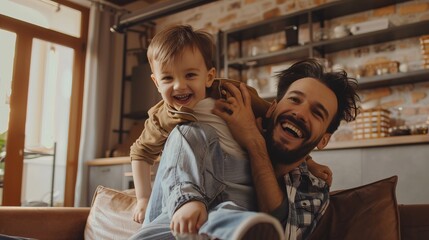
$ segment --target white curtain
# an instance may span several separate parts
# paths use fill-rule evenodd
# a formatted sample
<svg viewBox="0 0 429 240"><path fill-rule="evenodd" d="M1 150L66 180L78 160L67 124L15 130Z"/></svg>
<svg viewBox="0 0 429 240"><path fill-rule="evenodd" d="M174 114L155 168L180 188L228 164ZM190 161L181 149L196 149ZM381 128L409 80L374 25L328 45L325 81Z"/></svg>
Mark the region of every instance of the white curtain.
<svg viewBox="0 0 429 240"><path fill-rule="evenodd" d="M108 142L110 131L110 121L112 113L114 86L114 66L122 61L114 61L115 35L108 30L114 24L115 14L112 10L95 3L91 5L90 16L87 51L85 73L85 81L82 122L80 149L78 164L78 171L75 192L75 207L88 206L92 197L88 195L88 167L85 162L104 156L103 149L108 149Z"/></svg>

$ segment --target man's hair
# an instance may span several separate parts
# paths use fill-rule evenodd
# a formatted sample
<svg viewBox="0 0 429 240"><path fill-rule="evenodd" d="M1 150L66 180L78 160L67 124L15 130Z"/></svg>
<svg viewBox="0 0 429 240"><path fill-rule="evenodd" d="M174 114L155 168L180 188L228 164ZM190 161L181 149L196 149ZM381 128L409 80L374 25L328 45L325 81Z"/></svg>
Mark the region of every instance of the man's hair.
<svg viewBox="0 0 429 240"><path fill-rule="evenodd" d="M147 55L149 62L152 67L153 61L157 61L163 64L171 63L176 57L181 55L184 49L188 47L194 50L200 50L206 66L208 70L214 67L213 59L215 50L215 45L211 34L202 30L195 30L189 25L174 25L164 29L155 35L148 48Z"/></svg>
<svg viewBox="0 0 429 240"><path fill-rule="evenodd" d="M337 111L327 130L328 133L332 133L336 131L341 121L344 120L348 122L355 120L359 110L357 103L360 99L357 93L357 89L358 85L356 79L348 77L346 71L327 72L321 63L316 59L307 59L295 63L289 68L280 72L276 76L278 79L278 87L276 99L279 102L286 93L291 84L297 80L308 77L316 79L333 91L337 99Z"/></svg>

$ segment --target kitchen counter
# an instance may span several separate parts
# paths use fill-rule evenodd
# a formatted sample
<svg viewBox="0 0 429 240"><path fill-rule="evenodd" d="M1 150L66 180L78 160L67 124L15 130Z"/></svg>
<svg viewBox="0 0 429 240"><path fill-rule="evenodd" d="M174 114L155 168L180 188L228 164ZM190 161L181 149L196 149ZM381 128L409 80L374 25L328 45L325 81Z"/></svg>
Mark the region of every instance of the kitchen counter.
<svg viewBox="0 0 429 240"><path fill-rule="evenodd" d="M131 160L129 156L124 156L120 157L102 158L100 158L88 161L85 163L89 166L97 166L110 165L127 164L131 163Z"/></svg>
<svg viewBox="0 0 429 240"><path fill-rule="evenodd" d="M127 189L134 188L133 178L132 173L131 160L129 156L120 156L122 157L100 158L94 159L86 162L89 169L88 172L88 193L87 204L90 204L96 188L100 185L111 188L119 190L123 190ZM153 182L157 169L158 164L154 164L156 165L151 166L151 177Z"/></svg>
<svg viewBox="0 0 429 240"><path fill-rule="evenodd" d="M398 136L381 138L367 139L357 140L345 141L331 142L327 145L325 149L335 149L358 148L374 147L385 146L403 145L416 144L420 144L429 143L429 134L425 134L423 135L418 135Z"/></svg>
<svg viewBox="0 0 429 240"><path fill-rule="evenodd" d="M420 204L429 202L429 188L426 186L429 181L429 135L412 135L410 136L401 136L345 142L334 142L329 144L325 149L311 152L311 156L317 163L329 166L333 174L333 182L330 190L346 189L359 186L385 178L395 175L398 176L398 183L396 187L396 195L399 202L406 204Z"/></svg>

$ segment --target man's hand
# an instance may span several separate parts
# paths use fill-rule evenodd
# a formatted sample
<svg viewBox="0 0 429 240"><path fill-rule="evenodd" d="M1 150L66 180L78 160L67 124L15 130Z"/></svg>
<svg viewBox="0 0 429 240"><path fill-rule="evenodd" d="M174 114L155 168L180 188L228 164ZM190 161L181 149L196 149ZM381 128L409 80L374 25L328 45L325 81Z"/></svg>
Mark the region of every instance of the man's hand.
<svg viewBox="0 0 429 240"><path fill-rule="evenodd" d="M134 208L133 220L138 223L143 223L147 206L148 204L149 199L147 198L141 198L143 199L138 199L137 202L135 209Z"/></svg>
<svg viewBox="0 0 429 240"><path fill-rule="evenodd" d="M225 83L225 86L232 95L225 100L221 99L216 101L214 109L212 111L213 113L223 119L227 124L233 136L238 143L244 148L249 149L250 145L249 144L258 136L262 137L257 126L251 105L251 100L250 95L244 83L240 84L240 89L229 83Z"/></svg>
<svg viewBox="0 0 429 240"><path fill-rule="evenodd" d="M199 201L192 201L185 204L181 207L174 213L170 224L170 228L173 234L197 234L199 229L203 225L205 221L207 221L208 216L205 204Z"/></svg>
<svg viewBox="0 0 429 240"><path fill-rule="evenodd" d="M323 165L316 163L309 155L306 160L307 161L307 165L309 170L314 176L323 180L330 186L331 186L332 182L332 172L328 166Z"/></svg>
<svg viewBox="0 0 429 240"><path fill-rule="evenodd" d="M283 201L285 195L278 181L267 151L265 139L259 130L257 123L251 107L251 99L246 87L242 82L239 89L233 85L225 83L225 87L232 95L225 100L217 100L214 108L212 112L222 118L227 124L234 138L242 147L246 149L249 155L252 176L255 187L259 209L262 212L270 213L279 207Z"/></svg>

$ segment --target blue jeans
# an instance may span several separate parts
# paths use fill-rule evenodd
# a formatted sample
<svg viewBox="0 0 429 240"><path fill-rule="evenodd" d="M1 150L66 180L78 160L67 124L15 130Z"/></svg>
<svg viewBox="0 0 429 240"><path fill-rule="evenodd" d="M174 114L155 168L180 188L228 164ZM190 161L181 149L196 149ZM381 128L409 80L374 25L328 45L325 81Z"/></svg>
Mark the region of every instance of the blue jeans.
<svg viewBox="0 0 429 240"><path fill-rule="evenodd" d="M256 213L248 211L256 210L255 194L253 190L249 159L239 159L225 153L220 146L216 130L207 124L196 122L177 126L171 133L165 145L153 188L144 223L142 229L130 239L174 239L169 228L171 218L176 210L189 201L197 200L205 203L209 211L208 220L201 228L199 233L226 240L233 232L236 226L245 218Z"/></svg>

